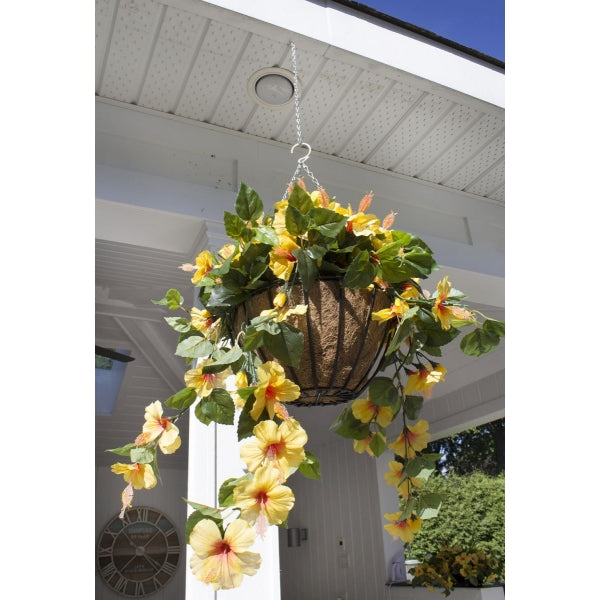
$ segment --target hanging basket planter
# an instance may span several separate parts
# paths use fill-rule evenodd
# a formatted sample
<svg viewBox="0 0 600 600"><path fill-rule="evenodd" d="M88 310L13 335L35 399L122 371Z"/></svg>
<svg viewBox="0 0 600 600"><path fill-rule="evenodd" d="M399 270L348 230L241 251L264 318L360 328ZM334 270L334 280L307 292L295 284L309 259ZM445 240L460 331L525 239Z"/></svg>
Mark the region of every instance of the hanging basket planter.
<svg viewBox="0 0 600 600"><path fill-rule="evenodd" d="M301 388L300 398L290 404L307 406L344 403L356 398L365 388L378 371L384 355L389 324L371 320L372 313L390 305L386 292L376 288L369 290L343 288L340 277L321 277L307 290L303 290L301 283L294 285L289 295L291 304L307 304L307 315L290 317L290 322L301 331L304 337L304 350L298 367L283 366L287 377ZM282 290L277 285L258 293L238 308L235 318L236 330L240 329L242 322L248 322L262 311L272 308L275 296ZM263 347L256 351L262 361L273 360L273 356Z"/></svg>

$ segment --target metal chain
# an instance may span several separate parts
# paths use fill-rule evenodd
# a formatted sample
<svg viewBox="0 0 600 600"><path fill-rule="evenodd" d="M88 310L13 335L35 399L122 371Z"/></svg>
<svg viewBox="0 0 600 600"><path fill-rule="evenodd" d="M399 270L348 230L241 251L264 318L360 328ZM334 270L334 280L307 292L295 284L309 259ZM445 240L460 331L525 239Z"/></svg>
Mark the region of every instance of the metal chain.
<svg viewBox="0 0 600 600"><path fill-rule="evenodd" d="M294 79L294 90L295 112L297 135L297 142L291 149L291 154L298 146L308 148L308 153L304 156L299 158L296 169L291 179L292 184L297 179L302 169L310 178L314 182L318 189L323 189L315 176L306 164L312 150L309 144L303 142L302 137L300 110L300 101L296 52L295 42L291 41L291 54ZM289 193L286 188L284 198L287 198Z"/></svg>

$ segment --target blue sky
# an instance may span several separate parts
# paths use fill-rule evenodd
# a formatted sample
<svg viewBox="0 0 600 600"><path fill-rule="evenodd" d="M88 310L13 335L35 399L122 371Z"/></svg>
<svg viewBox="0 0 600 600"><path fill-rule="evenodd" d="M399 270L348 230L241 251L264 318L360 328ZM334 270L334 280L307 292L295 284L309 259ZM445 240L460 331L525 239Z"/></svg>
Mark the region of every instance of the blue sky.
<svg viewBox="0 0 600 600"><path fill-rule="evenodd" d="M505 4L504 0L358 0L363 4L384 13L431 31L448 39L503 61L505 60Z"/></svg>

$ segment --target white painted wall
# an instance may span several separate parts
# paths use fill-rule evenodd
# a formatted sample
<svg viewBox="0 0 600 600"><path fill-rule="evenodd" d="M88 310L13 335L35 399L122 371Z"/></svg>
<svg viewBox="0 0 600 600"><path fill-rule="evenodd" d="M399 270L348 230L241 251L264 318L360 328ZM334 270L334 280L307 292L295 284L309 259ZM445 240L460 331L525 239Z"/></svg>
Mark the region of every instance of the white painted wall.
<svg viewBox="0 0 600 600"><path fill-rule="evenodd" d="M187 474L185 470L164 468L160 468L162 482L151 490L136 490L133 502L133 506L149 506L165 513L176 526L182 546L182 552L177 571L172 580L165 585L163 589L152 595L153 600L185 600L185 573L188 568L186 563L184 530L186 518L186 505L181 498L186 496ZM107 523L121 511L121 493L126 485L122 476L112 473L109 466L97 466L95 480L96 497L95 528L95 543L97 544L99 534ZM123 596L115 593L104 584L96 569L95 578L95 600L122 600ZM115 462L123 462L119 456L115 455Z"/></svg>
<svg viewBox="0 0 600 600"><path fill-rule="evenodd" d="M354 452L351 440L341 438L313 447L308 439L307 448L319 458L323 477L321 481L306 478L297 472L289 480L297 500L289 519L289 526L308 529L308 539L298 547L287 547L287 530L279 529L282 600L327 600L341 598L345 600L384 600L386 576L383 549L383 536L388 535L383 528L383 516L380 509L375 459ZM345 543L341 549L338 543L340 537Z"/></svg>

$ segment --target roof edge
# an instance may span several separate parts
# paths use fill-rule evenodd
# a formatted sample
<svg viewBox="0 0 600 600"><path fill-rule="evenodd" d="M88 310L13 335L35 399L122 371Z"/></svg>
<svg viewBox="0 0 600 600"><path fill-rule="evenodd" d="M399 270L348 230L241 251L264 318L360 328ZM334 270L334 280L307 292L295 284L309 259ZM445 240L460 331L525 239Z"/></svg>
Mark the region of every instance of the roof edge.
<svg viewBox="0 0 600 600"><path fill-rule="evenodd" d="M334 5L339 5L356 11L406 30L442 45L453 49L504 71L505 69L505 62L481 52L439 35L431 31L379 11L362 3L351 0L308 0L311 2L325 6Z"/></svg>

